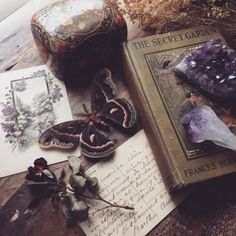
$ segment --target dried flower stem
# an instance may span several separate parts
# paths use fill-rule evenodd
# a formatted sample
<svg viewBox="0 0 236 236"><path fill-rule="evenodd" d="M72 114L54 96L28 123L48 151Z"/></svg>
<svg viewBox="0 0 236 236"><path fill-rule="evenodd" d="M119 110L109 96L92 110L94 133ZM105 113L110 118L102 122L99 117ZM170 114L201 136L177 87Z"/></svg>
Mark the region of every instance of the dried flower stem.
<svg viewBox="0 0 236 236"><path fill-rule="evenodd" d="M80 193L79 196L83 198L93 199L94 200L98 200L102 201L106 203L111 207L123 208L124 209L130 210L134 210L134 207L127 206L116 204L118 203L112 203L108 201L103 198L97 193L92 193L96 196L95 197L93 196L85 195ZM67 186L66 185L66 189L67 189L74 194L74 190ZM88 176L84 175L86 174L80 173L86 178L88 178ZM61 187L63 187L59 184L56 184Z"/></svg>
<svg viewBox="0 0 236 236"><path fill-rule="evenodd" d="M129 210L134 210L134 207L127 206L123 205L120 205L116 203L113 203L109 202L100 196L99 194L95 193L95 195L96 197L86 195L82 194L80 194L80 197L89 198L89 199L98 200L102 201L108 204L110 208L111 207L114 207L121 208Z"/></svg>
<svg viewBox="0 0 236 236"><path fill-rule="evenodd" d="M93 199L94 200L98 200L102 201L106 203L111 207L121 208L129 210L134 210L134 207L124 205L120 205L116 203L112 203L108 201L101 197L98 193L94 193L95 197L94 196L90 196L86 195L80 193L79 196L83 198ZM66 187L58 183L52 182L33 182L29 181L25 184L30 185L55 185L59 187L62 187L68 190L74 194L75 194L74 190L71 188L67 186Z"/></svg>

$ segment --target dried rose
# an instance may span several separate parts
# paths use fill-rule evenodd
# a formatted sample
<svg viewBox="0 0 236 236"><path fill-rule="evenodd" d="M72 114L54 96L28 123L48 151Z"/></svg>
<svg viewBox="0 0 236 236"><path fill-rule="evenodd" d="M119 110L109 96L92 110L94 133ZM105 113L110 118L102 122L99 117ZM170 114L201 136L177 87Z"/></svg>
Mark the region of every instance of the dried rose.
<svg viewBox="0 0 236 236"><path fill-rule="evenodd" d="M47 162L42 156L34 161L34 167L30 166L28 169L28 174L26 175L26 179L38 182L43 182L49 178L47 177L51 178L47 175L49 174L44 174L45 170L48 170L48 167Z"/></svg>
<svg viewBox="0 0 236 236"><path fill-rule="evenodd" d="M43 169L48 169L47 161L42 157L39 158L34 161L34 166L40 169L45 170Z"/></svg>

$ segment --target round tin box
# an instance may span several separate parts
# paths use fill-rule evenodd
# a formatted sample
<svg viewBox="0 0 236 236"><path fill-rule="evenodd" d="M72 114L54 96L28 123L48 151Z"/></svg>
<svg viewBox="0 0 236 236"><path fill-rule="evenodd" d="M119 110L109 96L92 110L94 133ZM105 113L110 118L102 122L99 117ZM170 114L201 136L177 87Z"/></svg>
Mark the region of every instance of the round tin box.
<svg viewBox="0 0 236 236"><path fill-rule="evenodd" d="M118 12L116 7L107 0L63 0L55 3L37 12L32 18L31 23L31 27L33 35L41 56L44 62L58 78L66 81L83 80L85 75L91 74L102 66L106 66L115 61L116 54L120 52L121 42L126 40L127 36L127 28L126 23L122 15Z"/></svg>

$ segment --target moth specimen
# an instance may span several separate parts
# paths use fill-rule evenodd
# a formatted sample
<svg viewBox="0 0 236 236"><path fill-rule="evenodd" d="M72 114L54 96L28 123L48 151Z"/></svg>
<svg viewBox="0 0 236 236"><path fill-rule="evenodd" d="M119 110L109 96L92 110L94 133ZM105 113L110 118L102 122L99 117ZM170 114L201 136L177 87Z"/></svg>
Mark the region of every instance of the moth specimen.
<svg viewBox="0 0 236 236"><path fill-rule="evenodd" d="M111 76L111 71L105 68L95 75L95 77L92 83L91 100L91 112L83 105L85 113L81 115L79 119L65 122L56 125L43 132L39 138L39 143L40 147L45 148L74 149L79 145L82 153L84 155L91 158L101 158L109 155L114 151L116 144L116 140L111 140L98 130L106 131L109 127L110 124L126 130L134 126L136 119L136 112L133 106L125 99L116 97L116 88Z"/></svg>

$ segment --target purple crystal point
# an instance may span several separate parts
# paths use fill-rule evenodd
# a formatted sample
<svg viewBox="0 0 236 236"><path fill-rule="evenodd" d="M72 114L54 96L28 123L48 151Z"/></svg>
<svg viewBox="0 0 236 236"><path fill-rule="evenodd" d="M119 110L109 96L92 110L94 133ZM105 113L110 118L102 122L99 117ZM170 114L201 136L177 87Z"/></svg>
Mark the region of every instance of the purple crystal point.
<svg viewBox="0 0 236 236"><path fill-rule="evenodd" d="M231 149L236 151L236 137L229 129L217 116L213 110L208 106L200 106L193 109L182 117L180 121L184 126L191 139L192 142L196 143L200 143L207 140L215 143L216 145Z"/></svg>
<svg viewBox="0 0 236 236"><path fill-rule="evenodd" d="M197 49L184 57L182 61L175 67L176 74L184 77L195 86L202 90L206 94L212 97L217 98L222 100L229 99L236 96L236 52L229 48L224 45L220 39L215 39L203 44Z"/></svg>

